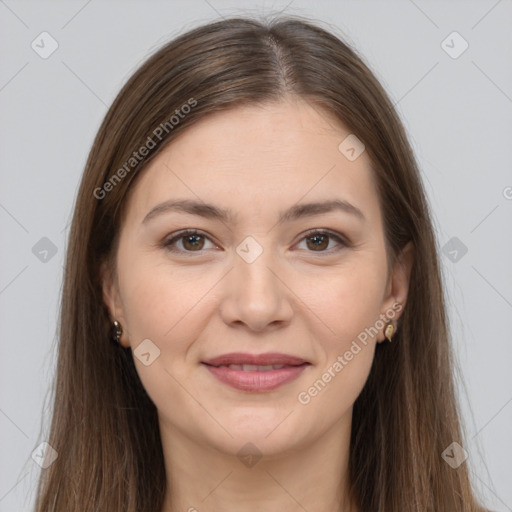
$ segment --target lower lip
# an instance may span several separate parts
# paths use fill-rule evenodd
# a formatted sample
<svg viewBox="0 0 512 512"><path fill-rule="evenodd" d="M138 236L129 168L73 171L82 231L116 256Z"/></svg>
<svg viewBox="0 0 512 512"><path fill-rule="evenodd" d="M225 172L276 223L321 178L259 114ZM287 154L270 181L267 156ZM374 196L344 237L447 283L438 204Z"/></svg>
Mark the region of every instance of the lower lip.
<svg viewBox="0 0 512 512"><path fill-rule="evenodd" d="M249 371L235 370L225 367L218 367L202 364L220 381L234 388L245 391L256 392L270 391L297 378L304 370L308 364L304 364L299 366L289 366L281 369L261 371Z"/></svg>

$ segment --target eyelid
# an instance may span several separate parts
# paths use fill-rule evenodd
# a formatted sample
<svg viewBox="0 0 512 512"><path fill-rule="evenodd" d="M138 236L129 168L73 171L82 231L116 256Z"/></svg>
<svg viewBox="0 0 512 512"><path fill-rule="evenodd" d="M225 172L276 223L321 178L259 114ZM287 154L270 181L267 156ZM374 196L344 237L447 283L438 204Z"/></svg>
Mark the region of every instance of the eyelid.
<svg viewBox="0 0 512 512"><path fill-rule="evenodd" d="M351 245L350 241L341 233L325 228L313 228L301 234L299 240L293 244L294 246L301 242L306 238L310 237L317 234L322 235L328 235L330 238L335 240L341 247L322 251L307 251L314 254L316 252L319 254L330 254L344 247L350 247ZM200 255L204 250L194 251L186 251L172 247L175 242L188 235L199 235L209 240L218 247L215 241L207 234L197 229L192 228L190 229L185 229L172 234L171 234L170 238L165 238L161 245L166 249L171 252L189 255L193 255L196 251Z"/></svg>

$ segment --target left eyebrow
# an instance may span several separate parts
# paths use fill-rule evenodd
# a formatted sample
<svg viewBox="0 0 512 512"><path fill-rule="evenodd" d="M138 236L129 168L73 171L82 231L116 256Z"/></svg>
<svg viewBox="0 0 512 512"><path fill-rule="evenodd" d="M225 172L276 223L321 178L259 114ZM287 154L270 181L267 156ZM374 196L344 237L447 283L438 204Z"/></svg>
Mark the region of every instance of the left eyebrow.
<svg viewBox="0 0 512 512"><path fill-rule="evenodd" d="M142 221L143 225L147 223L152 219L164 213L171 212L176 212L189 214L211 219L223 221L227 223L235 219L235 215L230 211L213 205L198 201L192 200L169 200L157 205L149 211ZM305 217L319 215L332 212L337 210L353 215L362 220L365 220L365 216L361 210L347 201L337 199L327 201L302 204L295 205L280 213L278 222L290 222Z"/></svg>
<svg viewBox="0 0 512 512"><path fill-rule="evenodd" d="M362 220L365 220L365 216L361 210L347 201L337 199L328 201L302 204L298 204L281 213L279 218L279 222L289 222L303 217L323 214L338 210L355 216Z"/></svg>

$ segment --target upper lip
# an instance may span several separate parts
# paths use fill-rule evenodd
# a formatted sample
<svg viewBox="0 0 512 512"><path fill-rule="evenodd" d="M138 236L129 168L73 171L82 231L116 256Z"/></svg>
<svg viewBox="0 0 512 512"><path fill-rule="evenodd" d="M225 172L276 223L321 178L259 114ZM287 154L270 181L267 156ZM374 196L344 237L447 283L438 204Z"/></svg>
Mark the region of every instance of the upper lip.
<svg viewBox="0 0 512 512"><path fill-rule="evenodd" d="M203 363L214 366L228 365L233 364L270 365L281 365L298 366L308 362L303 359L298 357L280 353L251 354L247 353L228 353L203 361Z"/></svg>

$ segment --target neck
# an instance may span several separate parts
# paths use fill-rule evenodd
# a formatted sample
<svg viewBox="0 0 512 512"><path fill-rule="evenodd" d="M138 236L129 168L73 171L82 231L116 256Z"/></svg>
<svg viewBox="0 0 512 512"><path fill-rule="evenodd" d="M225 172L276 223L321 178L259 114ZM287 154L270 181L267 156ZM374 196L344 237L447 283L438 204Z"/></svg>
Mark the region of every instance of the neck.
<svg viewBox="0 0 512 512"><path fill-rule="evenodd" d="M348 464L351 418L351 414L342 418L330 430L314 441L279 452L272 453L268 439L258 441L252 445L265 446L262 453L256 448L249 448L245 442L229 442L238 448L214 447L189 438L186 433L177 431L165 421L160 421L167 478L165 501L161 512L206 512L220 510L224 512L296 511L333 512L358 512L349 498ZM242 455L236 455L243 446Z"/></svg>

